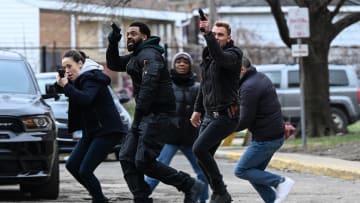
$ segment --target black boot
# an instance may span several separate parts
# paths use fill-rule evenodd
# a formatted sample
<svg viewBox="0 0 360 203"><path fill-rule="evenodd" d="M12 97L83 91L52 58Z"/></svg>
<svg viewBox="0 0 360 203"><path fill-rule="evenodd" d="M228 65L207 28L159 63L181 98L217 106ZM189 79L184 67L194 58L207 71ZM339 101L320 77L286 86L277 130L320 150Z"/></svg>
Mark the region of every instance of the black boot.
<svg viewBox="0 0 360 203"><path fill-rule="evenodd" d="M141 198L139 199L134 199L134 203L153 203L153 199L152 198L148 198L144 199L145 198Z"/></svg>
<svg viewBox="0 0 360 203"><path fill-rule="evenodd" d="M185 192L185 196L184 203L196 203L197 201L197 200L205 188L205 184L202 182L198 180L195 180L193 185L192 186L189 191Z"/></svg>
<svg viewBox="0 0 360 203"><path fill-rule="evenodd" d="M138 203L138 202L145 203L152 203L152 199L148 198L151 194L152 192L149 186L145 181L144 178L144 174L141 172L136 168L134 163L126 161L120 161L124 176L125 179L128 187L134 197L134 201Z"/></svg>
<svg viewBox="0 0 360 203"><path fill-rule="evenodd" d="M210 203L231 203L232 199L230 194L226 191L225 193L220 195L220 194L213 193L211 196L211 198Z"/></svg>
<svg viewBox="0 0 360 203"><path fill-rule="evenodd" d="M92 203L109 203L109 199L105 197L102 199L92 199Z"/></svg>

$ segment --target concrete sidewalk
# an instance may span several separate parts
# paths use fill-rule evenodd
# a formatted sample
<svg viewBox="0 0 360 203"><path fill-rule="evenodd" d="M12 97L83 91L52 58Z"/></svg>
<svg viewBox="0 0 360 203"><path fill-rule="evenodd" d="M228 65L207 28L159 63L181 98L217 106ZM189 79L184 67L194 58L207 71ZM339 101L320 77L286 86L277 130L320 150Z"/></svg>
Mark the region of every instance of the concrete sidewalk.
<svg viewBox="0 0 360 203"><path fill-rule="evenodd" d="M268 166L279 169L286 169L315 174L320 175L324 175L344 179L360 179L360 162L356 161L349 161L338 159L326 157L309 155L296 153L288 153L276 152ZM246 147L225 147L221 146L216 152L215 156L219 158L225 158L237 161L246 149Z"/></svg>

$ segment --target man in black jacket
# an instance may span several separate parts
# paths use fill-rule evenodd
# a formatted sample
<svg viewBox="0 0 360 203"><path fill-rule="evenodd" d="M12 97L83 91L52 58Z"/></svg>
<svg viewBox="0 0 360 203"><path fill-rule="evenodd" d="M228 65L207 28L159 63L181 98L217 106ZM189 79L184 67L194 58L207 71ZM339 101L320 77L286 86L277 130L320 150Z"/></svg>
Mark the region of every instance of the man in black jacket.
<svg viewBox="0 0 360 203"><path fill-rule="evenodd" d="M126 138L121 148L119 156L125 179L131 192L133 193L135 203L144 203L153 202L149 196L151 192L149 185L144 180L144 174L157 179L166 184L172 185L185 193L184 203L195 203L204 188L205 184L191 177L185 173L174 169L157 161L156 158L159 154L166 136L171 136L175 129L171 127L172 118L175 114L175 99L169 72L165 66L165 62L162 56L164 49L159 45L160 37L150 36L150 29L144 23L138 22L134 22L129 27L127 33L127 47L131 54L119 57L118 44L122 36L119 31L114 30L110 33L108 38L110 43L106 53L108 67L112 70L117 71L125 71L131 76L134 87L134 95L136 103L134 118L131 131Z"/></svg>
<svg viewBox="0 0 360 203"><path fill-rule="evenodd" d="M207 20L200 21L200 30L203 31L207 46L203 52L202 61L200 65L202 79L200 83L200 90L195 103L194 111L191 118L192 125L196 127L200 127L200 133L193 146L193 150L206 176L213 191L210 203L227 203L231 202L231 197L227 190L221 174L213 156L221 142L225 138L235 131L238 123L239 107L239 102L238 93L241 61L243 53L239 48L235 47L231 38L231 29L228 23L222 22L216 22L211 31ZM200 120L201 116L201 112L206 112L202 121Z"/></svg>
<svg viewBox="0 0 360 203"><path fill-rule="evenodd" d="M281 111L281 107L274 86L268 77L264 74L259 72L253 67L248 59L244 57L241 69L240 90L240 119L238 129L240 131L247 128L252 134L252 141L246 152L242 155L235 168L235 175L242 179L248 180L257 191L265 203L269 202L280 203L285 199L293 185L294 181L288 177L284 177L265 171L266 168L273 155L282 145L284 141L284 124Z"/></svg>

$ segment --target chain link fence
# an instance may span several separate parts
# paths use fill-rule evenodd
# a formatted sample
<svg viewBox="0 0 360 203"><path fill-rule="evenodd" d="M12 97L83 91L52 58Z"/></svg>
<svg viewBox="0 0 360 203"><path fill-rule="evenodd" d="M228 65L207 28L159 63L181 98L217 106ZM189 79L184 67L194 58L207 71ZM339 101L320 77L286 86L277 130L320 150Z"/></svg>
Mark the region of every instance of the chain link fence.
<svg viewBox="0 0 360 203"><path fill-rule="evenodd" d="M56 67L61 65L61 56L68 50L73 48L70 47L0 47L0 49L11 50L23 54L32 66L35 72L49 72L56 71ZM243 50L244 54L250 58L253 64L290 64L296 62L295 58L291 56L291 51L288 47L244 46L238 46ZM358 53L360 53L360 46L344 47L336 46L338 47L331 47L329 53L329 63L338 64L346 64L355 65L360 74L360 58ZM194 72L198 75L198 79L200 79L200 73L199 66L202 54L203 46L199 45L192 45L181 47L173 47L164 45L166 51L164 55L169 69L172 68L172 56L180 51L188 52L193 58L194 64L192 68ZM83 51L91 58L106 67L106 47L76 47L76 49ZM123 86L129 86L129 82L130 78L124 73L115 73L106 69L106 71L111 77L113 81L113 86L117 89L123 89ZM125 47L120 47L119 50L120 54L127 54L127 51ZM126 90L128 92L132 91Z"/></svg>

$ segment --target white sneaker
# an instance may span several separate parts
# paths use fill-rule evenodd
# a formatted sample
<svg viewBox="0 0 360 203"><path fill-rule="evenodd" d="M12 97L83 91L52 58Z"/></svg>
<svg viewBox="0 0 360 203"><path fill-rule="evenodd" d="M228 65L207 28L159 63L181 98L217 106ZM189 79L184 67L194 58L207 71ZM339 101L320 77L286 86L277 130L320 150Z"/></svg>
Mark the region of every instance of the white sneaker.
<svg viewBox="0 0 360 203"><path fill-rule="evenodd" d="M285 178L284 182L281 183L277 186L276 191L276 198L274 202L275 203L279 203L283 202L289 193L295 182L295 181L288 177L283 177Z"/></svg>

